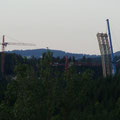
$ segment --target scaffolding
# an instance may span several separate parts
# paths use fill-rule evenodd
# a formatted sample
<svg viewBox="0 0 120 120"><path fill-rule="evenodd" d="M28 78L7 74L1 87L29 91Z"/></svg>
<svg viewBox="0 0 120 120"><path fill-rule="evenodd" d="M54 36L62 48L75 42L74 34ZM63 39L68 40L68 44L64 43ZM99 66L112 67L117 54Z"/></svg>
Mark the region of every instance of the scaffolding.
<svg viewBox="0 0 120 120"><path fill-rule="evenodd" d="M104 77L112 75L112 62L111 55L110 44L108 40L108 36L107 33L98 33L97 36L98 41L99 45L99 47L101 55L102 62L103 74Z"/></svg>

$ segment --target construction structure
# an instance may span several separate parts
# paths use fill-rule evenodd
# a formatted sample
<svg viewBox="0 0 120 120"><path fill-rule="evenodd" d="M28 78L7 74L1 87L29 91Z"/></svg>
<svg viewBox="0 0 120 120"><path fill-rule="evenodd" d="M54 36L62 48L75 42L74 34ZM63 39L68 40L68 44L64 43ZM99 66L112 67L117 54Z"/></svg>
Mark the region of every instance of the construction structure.
<svg viewBox="0 0 120 120"><path fill-rule="evenodd" d="M102 62L103 74L104 77L109 76L112 74L112 66L111 57L111 53L110 46L107 33L98 33L97 36L98 41L101 55Z"/></svg>
<svg viewBox="0 0 120 120"><path fill-rule="evenodd" d="M110 45L111 55L112 69L112 75L115 75L116 71L116 68L115 63L113 50L112 41L110 28L109 19L106 20L107 22L108 33Z"/></svg>
<svg viewBox="0 0 120 120"><path fill-rule="evenodd" d="M112 45L112 41L110 28L109 19L105 20L107 21L108 34L106 33L98 33L97 36L98 41L101 55L102 61L103 75L104 77L112 75L113 76L114 76L116 72L116 68L114 58L113 48Z"/></svg>
<svg viewBox="0 0 120 120"><path fill-rule="evenodd" d="M1 67L2 77L4 77L4 71L5 57L5 47L7 47L7 45L14 45L27 46L35 46L35 44L27 43L17 43L9 42L5 42L5 35L3 35L2 43L0 43L0 45L2 45L1 59Z"/></svg>
<svg viewBox="0 0 120 120"><path fill-rule="evenodd" d="M66 56L65 66L65 70L68 75L68 56Z"/></svg>

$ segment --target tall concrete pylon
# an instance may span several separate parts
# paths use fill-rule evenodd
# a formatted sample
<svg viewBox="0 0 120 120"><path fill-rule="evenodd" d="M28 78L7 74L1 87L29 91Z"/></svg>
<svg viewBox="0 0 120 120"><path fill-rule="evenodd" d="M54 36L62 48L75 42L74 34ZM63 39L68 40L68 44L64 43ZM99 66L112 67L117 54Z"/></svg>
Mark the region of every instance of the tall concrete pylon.
<svg viewBox="0 0 120 120"><path fill-rule="evenodd" d="M103 74L104 77L112 75L112 61L111 54L110 43L109 42L107 33L98 33L97 36L98 41L99 45L99 47L101 55L102 62Z"/></svg>

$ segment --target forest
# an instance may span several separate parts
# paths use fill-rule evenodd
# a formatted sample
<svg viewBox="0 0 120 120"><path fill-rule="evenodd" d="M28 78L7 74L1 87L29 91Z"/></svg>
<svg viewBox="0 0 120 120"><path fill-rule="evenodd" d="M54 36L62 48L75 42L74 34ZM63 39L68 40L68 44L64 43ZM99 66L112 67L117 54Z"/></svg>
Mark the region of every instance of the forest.
<svg viewBox="0 0 120 120"><path fill-rule="evenodd" d="M21 57L20 55L12 54L5 54L5 71L4 76L0 73L1 78L0 79L0 120L120 120L120 81L119 66L117 66L117 72L115 76L109 76L104 78L102 74L102 69L101 62L100 58L96 59L92 59L83 57L82 59L76 61L74 57L69 58L69 68L67 72L66 72L64 64L65 64L65 57L61 58L54 58L52 53L49 51L44 53L42 58L38 58L32 57L31 58ZM75 64L79 62L86 62L90 64L99 62L100 66L79 66ZM58 63L62 65L60 67Z"/></svg>

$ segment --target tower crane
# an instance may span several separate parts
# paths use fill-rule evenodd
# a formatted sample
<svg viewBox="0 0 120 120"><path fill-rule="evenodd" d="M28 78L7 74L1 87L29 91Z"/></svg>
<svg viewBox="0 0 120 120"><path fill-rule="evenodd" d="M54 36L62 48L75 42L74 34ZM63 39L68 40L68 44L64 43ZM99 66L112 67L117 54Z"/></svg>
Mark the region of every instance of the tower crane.
<svg viewBox="0 0 120 120"><path fill-rule="evenodd" d="M110 28L109 19L105 20L107 21L108 33L110 44L111 53L112 65L112 75L115 75L116 71L116 68L114 58L113 48L112 43L111 33Z"/></svg>
<svg viewBox="0 0 120 120"><path fill-rule="evenodd" d="M35 44L27 43L19 43L9 42L5 42L5 35L3 35L2 43L0 43L0 45L2 45L1 59L1 68L2 76L4 76L4 67L5 59L5 55L4 50L5 52L5 47L7 47L7 45L14 45L27 46L35 46Z"/></svg>
<svg viewBox="0 0 120 120"><path fill-rule="evenodd" d="M66 56L65 66L65 70L67 74L68 72L68 56Z"/></svg>

